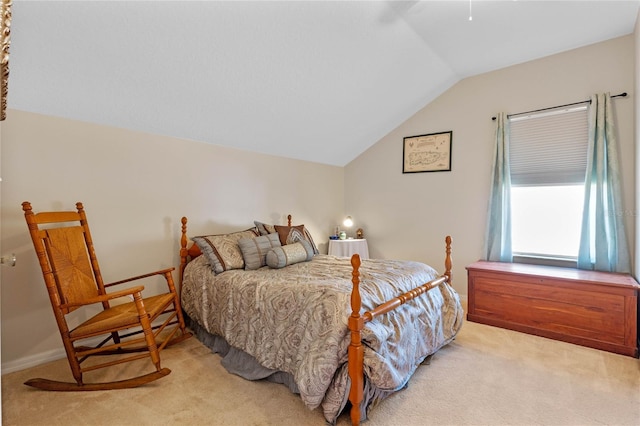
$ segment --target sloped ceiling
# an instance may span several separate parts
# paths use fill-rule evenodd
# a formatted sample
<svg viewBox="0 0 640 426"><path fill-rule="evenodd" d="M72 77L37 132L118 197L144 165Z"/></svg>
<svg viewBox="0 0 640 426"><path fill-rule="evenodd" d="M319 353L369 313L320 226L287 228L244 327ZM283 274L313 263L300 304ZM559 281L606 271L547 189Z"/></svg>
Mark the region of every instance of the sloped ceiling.
<svg viewBox="0 0 640 426"><path fill-rule="evenodd" d="M153 133L332 165L344 166L462 78L632 33L640 1L354 1L232 1L228 2L146 1L18 1L14 0L8 108L21 110Z"/></svg>

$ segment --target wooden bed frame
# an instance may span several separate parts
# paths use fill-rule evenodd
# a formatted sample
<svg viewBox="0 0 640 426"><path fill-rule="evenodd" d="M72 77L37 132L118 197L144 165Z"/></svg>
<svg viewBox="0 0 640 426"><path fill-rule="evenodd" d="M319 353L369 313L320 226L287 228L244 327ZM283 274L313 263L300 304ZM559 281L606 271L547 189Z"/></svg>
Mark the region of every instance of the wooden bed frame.
<svg viewBox="0 0 640 426"><path fill-rule="evenodd" d="M359 425L361 420L360 411L360 404L363 398L364 388L364 348L361 337L365 324L380 316L393 310L413 299L444 283L451 283L452 274L451 237L447 236L445 240L445 272L440 276L411 290L381 304L372 310L360 313L362 307L361 303L359 269L361 262L359 255L355 254L351 257L353 287L351 295L351 306L352 312L348 320L348 327L350 331L351 340L348 350L348 372L351 382L349 394L349 400L352 406L350 412L352 425ZM187 218L182 216L182 222L180 246L179 288L181 293L184 270L188 262L201 254L196 245L188 247L187 226ZM287 215L288 226L291 226L292 215Z"/></svg>

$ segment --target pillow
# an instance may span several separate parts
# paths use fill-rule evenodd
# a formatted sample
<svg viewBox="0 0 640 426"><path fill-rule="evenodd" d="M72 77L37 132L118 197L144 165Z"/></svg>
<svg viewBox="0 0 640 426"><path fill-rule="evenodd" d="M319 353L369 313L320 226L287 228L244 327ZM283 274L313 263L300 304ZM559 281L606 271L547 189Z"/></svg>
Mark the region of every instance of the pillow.
<svg viewBox="0 0 640 426"><path fill-rule="evenodd" d="M275 231L279 236L281 244L282 245L292 244L305 239L304 229L304 225L292 226L284 226L274 225Z"/></svg>
<svg viewBox="0 0 640 426"><path fill-rule="evenodd" d="M194 242L187 250L188 255L193 259L201 255L203 253L202 252L196 243Z"/></svg>
<svg viewBox="0 0 640 426"><path fill-rule="evenodd" d="M307 229L303 225L291 226L284 226L274 225L275 230L278 234L282 245L292 244L299 241L306 240L311 246L314 254L318 254L319 252L310 234Z"/></svg>
<svg viewBox="0 0 640 426"><path fill-rule="evenodd" d="M262 236L274 233L276 233L276 231L273 225L266 224L258 221L254 221L254 223L260 234Z"/></svg>
<svg viewBox="0 0 640 426"><path fill-rule="evenodd" d="M305 227L304 229L304 225L300 225L292 227L266 224L258 221L253 221L260 235L267 235L273 233L278 233L280 236L281 245L285 245L300 240L296 238L291 238L290 242L286 242L289 235L290 228L296 228L301 229L305 239L310 243L313 250L314 254L319 254L319 251L311 235ZM285 234L284 239L280 233L281 232ZM282 228L282 231L278 231L277 228Z"/></svg>
<svg viewBox="0 0 640 426"><path fill-rule="evenodd" d="M242 238L253 238L258 236L258 231L254 228L246 230L227 234L193 237L192 239L206 257L212 269L216 274L233 269L241 269L245 267L243 256L238 244L238 240Z"/></svg>
<svg viewBox="0 0 640 426"><path fill-rule="evenodd" d="M244 260L246 270L254 270L266 265L266 256L268 251L273 248L281 246L280 240L278 234L275 233L253 238L242 238L237 241Z"/></svg>
<svg viewBox="0 0 640 426"><path fill-rule="evenodd" d="M295 243L274 248L269 251L266 256L266 264L271 268L278 269L290 265L311 260L314 255L313 249L308 241L303 239Z"/></svg>

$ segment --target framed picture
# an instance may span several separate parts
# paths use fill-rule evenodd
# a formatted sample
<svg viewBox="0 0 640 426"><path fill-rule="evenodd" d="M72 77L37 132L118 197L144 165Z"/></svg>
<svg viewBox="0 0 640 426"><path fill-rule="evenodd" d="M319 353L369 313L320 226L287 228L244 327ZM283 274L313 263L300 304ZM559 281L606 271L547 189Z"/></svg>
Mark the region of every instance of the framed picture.
<svg viewBox="0 0 640 426"><path fill-rule="evenodd" d="M443 132L407 137L403 139L403 173L435 172L440 171L451 171L452 130L447 132Z"/></svg>

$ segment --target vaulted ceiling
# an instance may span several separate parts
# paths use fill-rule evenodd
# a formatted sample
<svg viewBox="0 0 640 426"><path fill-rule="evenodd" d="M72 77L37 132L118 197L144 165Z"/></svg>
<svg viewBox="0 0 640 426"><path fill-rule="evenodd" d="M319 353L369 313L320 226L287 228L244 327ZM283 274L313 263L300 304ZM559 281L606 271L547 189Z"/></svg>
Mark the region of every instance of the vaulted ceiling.
<svg viewBox="0 0 640 426"><path fill-rule="evenodd" d="M340 166L345 165L461 79L633 32L640 1L469 1L127 1L13 1L8 108L194 140L252 151Z"/></svg>

